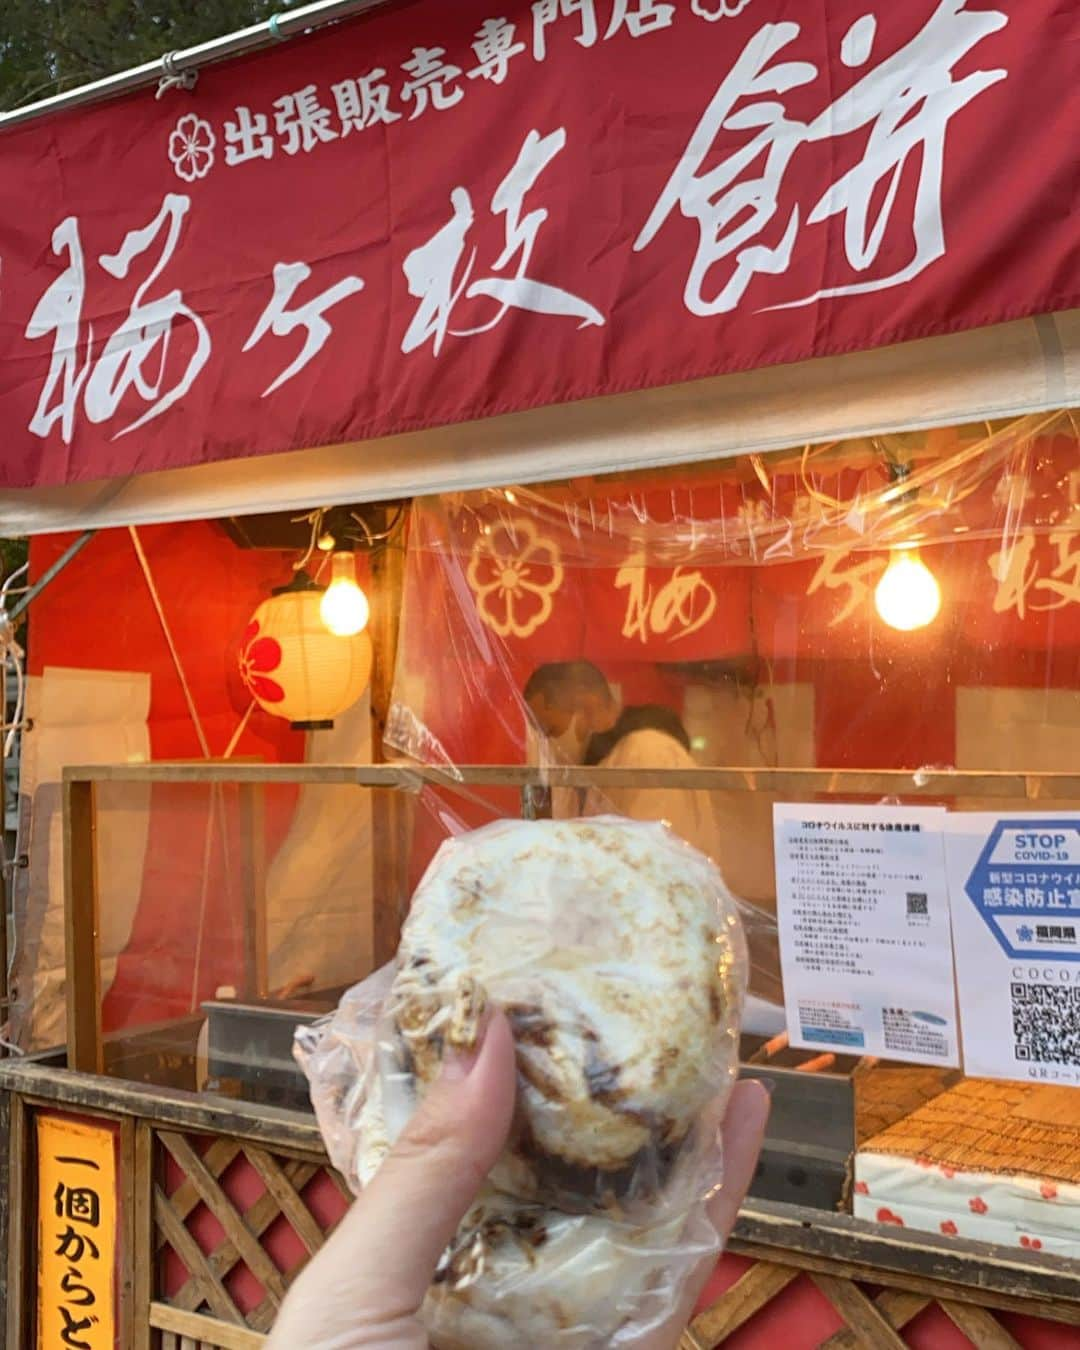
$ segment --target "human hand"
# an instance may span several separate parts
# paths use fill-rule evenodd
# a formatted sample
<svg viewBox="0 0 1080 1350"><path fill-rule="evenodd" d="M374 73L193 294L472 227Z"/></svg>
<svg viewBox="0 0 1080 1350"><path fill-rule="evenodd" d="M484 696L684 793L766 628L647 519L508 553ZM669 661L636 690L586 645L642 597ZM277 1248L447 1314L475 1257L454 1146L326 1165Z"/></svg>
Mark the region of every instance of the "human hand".
<svg viewBox="0 0 1080 1350"><path fill-rule="evenodd" d="M418 1315L439 1260L503 1148L510 1129L515 1093L514 1049L509 1024L498 1011L490 1019L480 1048L470 1056L449 1055L443 1071L375 1176L322 1249L295 1281L282 1307L267 1346L271 1350L427 1350L428 1339ZM768 1114L768 1094L756 1083L740 1083L732 1094L723 1128L724 1179L721 1189L707 1204L708 1217L725 1242L754 1173ZM688 1281L684 1299L662 1331L641 1350L673 1350L714 1264L706 1258Z"/></svg>

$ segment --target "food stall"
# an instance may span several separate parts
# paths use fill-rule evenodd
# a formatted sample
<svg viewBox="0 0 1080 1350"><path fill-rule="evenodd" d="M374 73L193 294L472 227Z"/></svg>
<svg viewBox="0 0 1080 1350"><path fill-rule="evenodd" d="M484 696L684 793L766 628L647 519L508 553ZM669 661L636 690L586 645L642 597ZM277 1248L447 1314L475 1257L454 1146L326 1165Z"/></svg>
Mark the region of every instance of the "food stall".
<svg viewBox="0 0 1080 1350"><path fill-rule="evenodd" d="M25 645L20 852L9 871L16 938L1 1089L6 1344L251 1348L262 1342L289 1283L344 1211L349 1193L328 1159L289 1049L293 1030L392 957L413 884L443 838L500 816L607 807L676 817L668 799L695 809L748 926L757 1010L780 1016L791 974L791 887L779 884L779 809L872 811L1065 820L1080 804L1077 764L1077 277L1068 16L1055 4L842 5L797 21L772 0L547 0L510 6L325 2L0 121L0 179L33 213L0 211L4 534L32 536ZM747 1020L742 1072L775 1080L770 1138L738 1228L684 1345L1070 1345L1080 1322L1076 1051L1028 1012L1029 1052L1059 1055L1057 1079L962 1074L957 1054L865 1054L847 1024L828 1057ZM682 761L587 763L526 699L535 671L569 662L596 668L619 705L675 712L686 734ZM1039 968L1070 939L1067 881L1005 881L994 865L979 922L1002 943L1006 891L1062 894L1061 913L1015 941ZM908 890L912 948L935 915L930 885Z"/></svg>

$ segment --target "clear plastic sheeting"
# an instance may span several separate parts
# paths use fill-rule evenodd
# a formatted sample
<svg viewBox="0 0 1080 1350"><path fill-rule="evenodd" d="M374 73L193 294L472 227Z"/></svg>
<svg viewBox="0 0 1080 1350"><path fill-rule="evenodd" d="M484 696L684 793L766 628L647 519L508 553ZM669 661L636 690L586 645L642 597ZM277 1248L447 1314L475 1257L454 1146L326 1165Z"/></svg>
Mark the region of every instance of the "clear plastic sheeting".
<svg viewBox="0 0 1080 1350"><path fill-rule="evenodd" d="M670 1314L691 1266L720 1247L700 1203L716 1179L716 1135L735 1070L745 971L743 941L733 904L712 864L658 826L603 817L577 822L500 822L444 845L415 894L395 964L346 994L333 1017L298 1032L297 1048L331 1159L357 1192L366 1186L437 1075L447 1050L472 1045L489 1003L504 1010L514 1031L519 1103L510 1141L440 1266L424 1310L433 1342L439 1348L635 1346Z"/></svg>
<svg viewBox="0 0 1080 1350"><path fill-rule="evenodd" d="M607 812L668 821L676 833L712 857L744 911L751 951L751 995L775 1010L780 999L771 826L773 795L768 789L708 791L692 777L695 769L1065 769L1073 718L1060 701L1080 681L1080 462L1075 415L1067 410L994 423L879 436L622 475L442 496L415 503L410 528L398 662L387 739L395 751L448 772L469 764L591 765L635 770L635 788L535 791L525 809L558 818ZM421 814L413 844L415 877L447 834L490 819L494 794L481 806ZM516 816L522 802L507 792L500 809ZM989 725L976 711L999 709Z"/></svg>
<svg viewBox="0 0 1080 1350"><path fill-rule="evenodd" d="M444 495L421 503L424 511L436 506L438 521L429 521L419 548L468 557L467 584L484 606L493 631L504 625L511 635L546 622L543 595L559 592L549 569L627 567L634 548L647 551L635 565L701 566L792 560L834 549L877 550L915 543L940 543L968 533L993 540L1007 527L1055 528L1068 520L1076 500L1068 495L1069 455L1062 441L1075 441L1080 425L1073 411L1042 413L1002 423L893 434L797 447L789 451L612 476L571 479L556 484ZM515 587L502 585L511 550L531 568ZM1002 477L1025 486L1012 504L1000 485Z"/></svg>
<svg viewBox="0 0 1080 1350"><path fill-rule="evenodd" d="M71 836L77 868L94 868L101 915L96 952L104 1072L111 1077L304 1110L307 1088L291 1054L296 1023L313 1021L335 1007L342 992L376 968L377 921L392 922L407 898L395 888L385 858L404 849L413 795L393 787L370 788L344 782L199 781L186 766L134 766L135 781L124 781L124 765L110 765L93 784L95 829L88 850L85 830ZM30 913L42 916L37 926L22 911L13 1005L16 1033L35 1051L64 1047L67 982L62 897L48 903L30 891ZM91 988L93 956L84 930L75 965L84 990ZM377 814L395 825L379 831L381 854L373 846L373 819ZM376 913L376 888L386 921Z"/></svg>

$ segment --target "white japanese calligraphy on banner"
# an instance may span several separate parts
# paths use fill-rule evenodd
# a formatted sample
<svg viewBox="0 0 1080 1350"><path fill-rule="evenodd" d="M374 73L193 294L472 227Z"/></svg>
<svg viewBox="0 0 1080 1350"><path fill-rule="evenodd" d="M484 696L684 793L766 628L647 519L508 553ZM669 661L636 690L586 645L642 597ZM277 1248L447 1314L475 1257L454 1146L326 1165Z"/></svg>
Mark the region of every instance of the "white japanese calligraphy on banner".
<svg viewBox="0 0 1080 1350"><path fill-rule="evenodd" d="M824 298L892 287L918 274L945 251L940 202L944 146L949 119L985 89L1007 76L1004 69L981 71L955 82L952 70L974 45L1007 22L1002 12L967 13L964 0L946 0L907 47L883 61L808 124L789 118L783 103L763 96L782 95L818 79L818 67L804 61L774 62L802 33L797 23L766 24L747 45L713 99L634 247L646 248L676 208L699 223L700 239L683 298L691 314L708 315L735 309L755 272L783 273L789 266L800 226L800 205L792 205L775 245L755 242L778 213L784 173L800 144L871 129L866 152L858 165L831 184L805 217L809 226L843 214L845 248L850 265L862 273L875 263L885 237L901 177L910 157L922 151L913 228L914 254L907 266L893 273L850 285L824 289L769 307L790 309ZM844 65L858 69L870 61L877 21L868 14L851 26L840 45ZM761 129L739 149L703 173L705 161L713 162L720 131ZM712 268L731 257L735 265L715 294L705 294ZM746 179L743 173L763 158L761 177ZM873 220L871 205L884 185L884 198ZM759 101L736 108L747 97Z"/></svg>
<svg viewBox="0 0 1080 1350"><path fill-rule="evenodd" d="M210 357L211 341L207 324L185 302L179 290L152 300L147 296L174 256L191 198L168 193L156 218L145 229L129 232L116 255L101 255L99 266L115 278L126 278L134 260L151 249L165 224L168 228L155 263L135 290L128 315L108 339L96 360L92 356L94 325L81 321L86 289L86 272L77 219L69 218L54 233L53 250L57 257L67 253L68 267L46 290L27 327L26 336L32 339L54 336L50 366L29 430L45 437L59 421L64 442L71 442L80 405L91 423L109 422L131 390L148 408L138 419L114 432L119 438L162 414L187 393ZM284 338L298 328L307 330L302 350L264 391L265 397L292 378L320 351L333 331L325 311L364 288L362 279L350 275L292 311L287 308L299 286L310 277L310 268L300 262L274 266L274 292L241 351L248 352L268 333ZM173 356L185 320L195 341Z"/></svg>
<svg viewBox="0 0 1080 1350"><path fill-rule="evenodd" d="M24 430L11 478L101 476L132 466L132 454L105 448L137 431L139 468L359 439L501 412L884 343L969 321L949 307L993 251L993 229L973 247L967 178L980 139L976 106L1003 124L1006 100L992 91L1024 73L1031 19L976 0L920 0L901 15L878 0L842 0L827 24L769 0L540 0L501 13L482 0L416 7L408 22L395 9L312 36L297 60L268 51L252 63L242 84L208 67L193 93L145 107L147 132L118 139L118 192L99 210L93 194L100 179L100 128L129 114L106 104L81 114L82 139L61 128L62 186L30 133L18 144L20 172L34 179L47 228L0 219L0 333L21 378L0 381L7 423ZM1072 587L1071 552L1044 566L1042 580ZM994 283L979 295L1015 313ZM79 146L91 146L99 177L93 183ZM1065 597L1051 589L1031 601L1053 603ZM298 418L279 401L295 395Z"/></svg>
<svg viewBox="0 0 1080 1350"><path fill-rule="evenodd" d="M751 38L722 82L633 247L646 249L675 210L699 222L700 237L683 296L689 312L702 317L736 308L755 272L782 273L789 265L800 223L800 207L790 207L777 244L754 243L777 214L784 172L800 143L871 128L866 154L858 166L829 187L807 214L808 225L843 213L848 258L859 272L871 268L882 245L901 173L916 150L922 152L911 264L897 273L782 303L797 306L825 296L896 285L929 265L944 249L940 195L944 140L949 118L1007 72L990 69L954 82L951 70L980 39L1006 22L999 12L968 13L965 0L945 0L910 44L882 62L808 124L790 119L775 97L820 78L812 62L775 60L801 36L798 23L766 24ZM53 361L30 431L44 437L59 420L65 442L72 438L79 392L90 421L107 422L133 385L148 406L143 415L114 434L122 436L161 414L188 391L210 356L210 335L204 322L176 292L154 301L145 298L176 250L191 198L169 193L152 225L130 233L116 257L98 262L119 277L169 224L157 264L136 291L131 312L92 369L78 357L85 275L74 218L57 227L53 252L69 251L70 266L47 291L26 332L31 338L55 333ZM606 317L588 300L528 272L547 209L525 210L525 199L568 140L561 127L545 136L532 130L489 205L504 220L505 246L486 275L474 276L478 252L468 244L476 213L466 184L450 189L451 217L403 262L409 293L418 303L400 347L405 355L430 342L437 356L449 335L468 337L492 330L512 308L602 327ZM239 105L220 135L227 168L271 157L276 146L287 156L309 153L348 134L397 120L383 68L331 86L336 115L312 83L275 100L271 117ZM493 18L475 35L476 66L468 72L446 60L443 47L416 47L401 68L410 76L399 92L411 119L452 108L465 97L465 78L507 79L510 59L526 51L511 22ZM242 349L247 353L269 333L282 338L304 328L304 348L263 391L263 398L279 389L315 358L333 333L327 311L364 287L363 278L347 275L290 314L286 307L311 270L302 260L275 265L273 294ZM193 184L209 175L220 138L208 122L189 113L180 117L167 149L176 175ZM576 14L582 28L575 41L588 48L601 39L594 0L540 0L532 6L534 61L547 59L546 31ZM604 42L624 31L637 38L674 23L674 5L615 0ZM877 29L873 14L851 26L841 43L844 64L863 67L870 59ZM170 386L164 374L170 337L178 321L190 323L199 340ZM453 329L450 321L461 299L495 301L496 314L471 328ZM722 131L761 128L751 140L704 173ZM714 294L708 291L713 269L729 258L733 266ZM869 205L884 183L885 199L872 222ZM760 160L762 176L748 179L745 171Z"/></svg>
<svg viewBox="0 0 1080 1350"><path fill-rule="evenodd" d="M116 432L117 437L135 430L167 410L189 390L210 356L211 342L206 323L184 303L179 291L152 300L147 295L175 253L190 198L168 193L157 216L144 229L128 232L116 254L99 256L98 263L112 277L125 279L134 261L153 247L164 225L166 232L157 257L144 280L135 289L128 315L112 333L96 361L92 360L93 327L88 322L84 338L82 316L87 277L76 218L67 218L53 234L54 254L68 253L69 265L45 292L27 327L26 336L33 339L54 335L51 363L29 430L43 437L59 421L65 443L71 440L80 394L86 415L93 424L111 420L130 389L149 407L140 417ZM186 321L194 335L194 346L170 368L169 348L179 322Z"/></svg>
<svg viewBox="0 0 1080 1350"><path fill-rule="evenodd" d="M566 144L566 132L561 129L545 137L530 131L517 161L496 191L490 203L492 214L504 216L505 248L491 266L493 272L502 273L516 256L518 265L512 275L471 278L477 256L474 248L461 271L474 214L471 197L466 187L456 187L451 193L452 217L424 246L411 252L403 264L410 294L420 302L401 346L405 354L431 340L437 355L448 333L465 338L494 328L513 307L553 316L576 317L582 326L604 324L604 317L590 303L559 288L536 280L527 275L539 231L549 216L542 208L523 216L524 200L545 169ZM472 329L450 330L450 318L459 300L484 296L498 303L497 313L489 321Z"/></svg>

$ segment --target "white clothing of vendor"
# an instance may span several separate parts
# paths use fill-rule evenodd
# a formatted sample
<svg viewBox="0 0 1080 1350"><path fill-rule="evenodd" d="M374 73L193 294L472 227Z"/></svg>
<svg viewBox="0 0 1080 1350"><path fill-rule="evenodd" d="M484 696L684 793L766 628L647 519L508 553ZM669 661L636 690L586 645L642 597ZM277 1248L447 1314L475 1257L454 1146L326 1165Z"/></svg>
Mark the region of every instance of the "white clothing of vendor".
<svg viewBox="0 0 1080 1350"><path fill-rule="evenodd" d="M621 715L606 679L594 665L584 661L543 665L532 675L524 691L529 710L547 744L538 745L535 762L601 765L606 768L677 769L698 767L690 753L688 735L675 711L655 704L624 709ZM555 818L614 813L636 820L663 820L678 835L722 865L720 825L710 793L701 790L631 787L583 793L573 789L553 789L550 814ZM753 970L768 971L776 945L776 920L765 911L739 901L751 957L751 985L756 983ZM744 1017L746 1031L769 1037L785 1028L783 1007L750 992Z"/></svg>
<svg viewBox="0 0 1080 1350"><path fill-rule="evenodd" d="M685 788L634 787L589 790L584 804L583 815L612 813L639 820L663 820L673 832L714 860L722 869L721 826L710 792ZM696 768L685 728L673 710L656 704L626 708L610 732L594 737L586 751L586 761L605 768L678 770ZM766 968L765 951L776 944L776 921L764 911L739 900L740 915L746 931L751 963L751 984L755 984L755 967ZM784 1008L748 991L743 1027L749 1032L769 1036L785 1029Z"/></svg>

